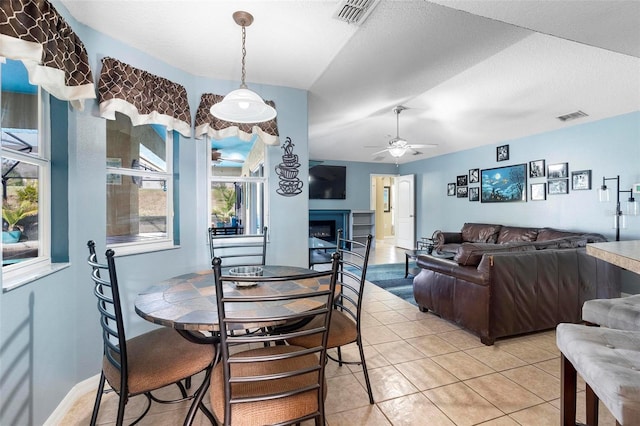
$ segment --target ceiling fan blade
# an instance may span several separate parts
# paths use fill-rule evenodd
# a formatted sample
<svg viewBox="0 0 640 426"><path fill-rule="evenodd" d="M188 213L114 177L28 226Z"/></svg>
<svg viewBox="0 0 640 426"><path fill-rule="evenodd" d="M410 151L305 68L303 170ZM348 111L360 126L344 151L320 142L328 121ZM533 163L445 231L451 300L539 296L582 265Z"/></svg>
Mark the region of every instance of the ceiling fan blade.
<svg viewBox="0 0 640 426"><path fill-rule="evenodd" d="M435 144L408 144L407 147L410 148L431 148L436 147L439 145Z"/></svg>
<svg viewBox="0 0 640 426"><path fill-rule="evenodd" d="M228 158L224 158L220 157L219 160L231 162L242 163L244 163L244 160Z"/></svg>
<svg viewBox="0 0 640 426"><path fill-rule="evenodd" d="M388 148L386 148L384 149L374 153L371 154L374 156L388 151Z"/></svg>

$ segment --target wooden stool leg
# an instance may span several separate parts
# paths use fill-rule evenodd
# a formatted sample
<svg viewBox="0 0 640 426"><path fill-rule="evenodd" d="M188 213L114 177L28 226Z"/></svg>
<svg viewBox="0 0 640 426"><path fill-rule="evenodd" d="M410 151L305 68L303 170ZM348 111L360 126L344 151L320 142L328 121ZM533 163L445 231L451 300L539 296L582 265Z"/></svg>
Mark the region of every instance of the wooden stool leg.
<svg viewBox="0 0 640 426"><path fill-rule="evenodd" d="M561 353L561 404L562 426L576 426L576 403L577 375L576 370L569 360Z"/></svg>
<svg viewBox="0 0 640 426"><path fill-rule="evenodd" d="M586 383L586 419L587 425L592 426L598 426L598 417L599 399L590 386Z"/></svg>

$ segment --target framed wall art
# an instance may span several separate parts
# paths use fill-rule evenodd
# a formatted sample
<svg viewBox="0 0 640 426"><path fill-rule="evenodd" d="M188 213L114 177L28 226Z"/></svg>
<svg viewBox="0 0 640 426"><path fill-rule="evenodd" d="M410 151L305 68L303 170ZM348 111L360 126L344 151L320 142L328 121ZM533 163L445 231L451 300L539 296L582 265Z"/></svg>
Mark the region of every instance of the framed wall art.
<svg viewBox="0 0 640 426"><path fill-rule="evenodd" d="M554 179L552 180L548 180L548 195L568 194L568 179Z"/></svg>
<svg viewBox="0 0 640 426"><path fill-rule="evenodd" d="M532 161L529 162L529 177L532 178L536 178L545 177L545 161L543 158L542 160L538 160Z"/></svg>
<svg viewBox="0 0 640 426"><path fill-rule="evenodd" d="M579 171L575 171L571 173L572 178L571 189L574 190L588 190L592 189L591 186L591 170L583 170Z"/></svg>
<svg viewBox="0 0 640 426"><path fill-rule="evenodd" d="M479 187L471 187L468 189L468 193L469 201L479 201Z"/></svg>
<svg viewBox="0 0 640 426"><path fill-rule="evenodd" d="M530 185L531 195L530 197L531 201L541 201L546 200L546 183L535 183Z"/></svg>
<svg viewBox="0 0 640 426"><path fill-rule="evenodd" d="M466 186L458 186L456 196L457 194L457 198L467 198L468 194L468 187Z"/></svg>
<svg viewBox="0 0 640 426"><path fill-rule="evenodd" d="M497 160L498 162L503 161L509 160L509 145L501 145L503 146L498 146L496 150L496 154Z"/></svg>
<svg viewBox="0 0 640 426"><path fill-rule="evenodd" d="M470 169L469 172L469 183L478 183L480 179L479 174L479 169Z"/></svg>
<svg viewBox="0 0 640 426"><path fill-rule="evenodd" d="M391 187L389 186L384 186L383 189L383 206L384 212L390 212L390 195Z"/></svg>
<svg viewBox="0 0 640 426"><path fill-rule="evenodd" d="M460 175L458 176L457 177L457 186L467 186L467 175Z"/></svg>
<svg viewBox="0 0 640 426"><path fill-rule="evenodd" d="M456 183L448 183L447 186L447 195L450 196L455 196L456 194Z"/></svg>
<svg viewBox="0 0 640 426"><path fill-rule="evenodd" d="M513 202L526 201L527 183L527 164L519 164L517 165L481 170L481 202Z"/></svg>
<svg viewBox="0 0 640 426"><path fill-rule="evenodd" d="M547 176L548 179L554 179L567 178L569 177L568 172L568 163L559 163L555 164L548 165Z"/></svg>

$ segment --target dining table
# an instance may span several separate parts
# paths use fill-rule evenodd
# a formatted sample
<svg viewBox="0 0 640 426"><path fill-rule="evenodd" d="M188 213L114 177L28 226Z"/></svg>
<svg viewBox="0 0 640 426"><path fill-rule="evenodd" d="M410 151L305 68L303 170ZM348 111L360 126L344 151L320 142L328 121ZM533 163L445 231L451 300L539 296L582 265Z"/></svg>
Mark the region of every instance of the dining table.
<svg viewBox="0 0 640 426"><path fill-rule="evenodd" d="M187 339L196 343L217 345L219 341L218 313L213 269L208 269L184 274L167 279L152 285L139 293L135 300L135 312L144 319L152 323L174 329ZM264 277L290 277L290 280L274 282L262 282L254 286L235 286L232 281L225 282L225 295L257 295L272 296L307 292L327 285L326 276L303 279L296 278L314 272L307 268L275 265L264 265L262 268ZM267 301L253 304L248 309L256 316L273 316L273 313L298 313L302 309L308 310L317 307L320 302L305 298L305 303L294 304L276 301ZM206 383L195 397L184 424L191 424L208 386ZM230 279L229 268L222 268L222 274L225 280Z"/></svg>

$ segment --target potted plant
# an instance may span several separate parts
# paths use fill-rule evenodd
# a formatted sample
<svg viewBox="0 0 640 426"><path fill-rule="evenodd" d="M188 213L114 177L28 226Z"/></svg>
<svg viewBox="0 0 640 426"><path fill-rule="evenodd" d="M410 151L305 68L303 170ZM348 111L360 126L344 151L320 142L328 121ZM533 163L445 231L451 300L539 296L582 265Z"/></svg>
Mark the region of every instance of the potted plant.
<svg viewBox="0 0 640 426"><path fill-rule="evenodd" d="M8 204L10 203L3 204L2 211L2 216L7 226L7 231L3 231L3 243L14 243L18 242L21 236L22 232L21 228L18 226L18 222L27 217L38 213L37 207L34 208L33 204L28 201L23 201L16 205Z"/></svg>

